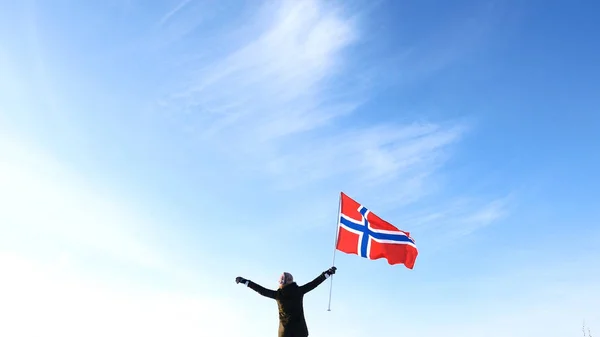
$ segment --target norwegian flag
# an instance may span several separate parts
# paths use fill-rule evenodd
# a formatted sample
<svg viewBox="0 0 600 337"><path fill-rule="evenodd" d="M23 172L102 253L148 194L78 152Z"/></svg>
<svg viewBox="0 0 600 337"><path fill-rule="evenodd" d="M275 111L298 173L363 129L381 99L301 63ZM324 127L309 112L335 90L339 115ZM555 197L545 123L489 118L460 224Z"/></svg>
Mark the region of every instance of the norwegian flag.
<svg viewBox="0 0 600 337"><path fill-rule="evenodd" d="M400 230L388 222L377 216L364 206L360 204L342 192L340 200L340 210L338 220L338 231L337 236L336 249L348 254L354 254L372 260L383 258L387 260L390 265L403 264L409 269L413 269L418 253L414 239L410 238L410 233Z"/></svg>

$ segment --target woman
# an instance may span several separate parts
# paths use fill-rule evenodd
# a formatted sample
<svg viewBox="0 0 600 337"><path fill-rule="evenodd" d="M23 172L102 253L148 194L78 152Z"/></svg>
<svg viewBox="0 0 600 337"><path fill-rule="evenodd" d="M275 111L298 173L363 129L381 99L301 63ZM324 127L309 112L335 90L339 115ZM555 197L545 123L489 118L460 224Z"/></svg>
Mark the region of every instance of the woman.
<svg viewBox="0 0 600 337"><path fill-rule="evenodd" d="M334 266L322 273L309 283L299 286L294 282L293 277L290 273L285 272L280 276L279 283L279 289L275 290L267 289L249 280L239 277L236 278L236 283L242 283L249 287L263 296L276 300L279 311L279 326L278 337L306 337L309 335L304 315L303 304L303 299L304 295L315 288L332 275L335 274L337 268Z"/></svg>

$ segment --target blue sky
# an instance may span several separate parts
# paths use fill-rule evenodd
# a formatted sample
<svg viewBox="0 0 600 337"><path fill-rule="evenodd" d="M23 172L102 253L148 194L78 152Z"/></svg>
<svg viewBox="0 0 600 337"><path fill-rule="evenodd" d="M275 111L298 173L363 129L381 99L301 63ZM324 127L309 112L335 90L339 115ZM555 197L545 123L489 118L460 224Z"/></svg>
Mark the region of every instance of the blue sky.
<svg viewBox="0 0 600 337"><path fill-rule="evenodd" d="M330 283L323 284L304 300L311 336L362 336L379 334L473 336L577 335L584 319L592 329L600 329L598 271L600 232L600 165L599 68L600 50L594 40L600 29L595 17L600 5L591 1L407 1L339 2L312 0L300 2L166 1L164 2L1 1L0 24L0 262L4 276L0 284L0 313L9 323L0 327L1 335L28 336L41 332L65 336L128 336L132 334L187 336L260 336L277 333L276 305L234 282L237 275L274 288L281 271L291 272L299 283L307 282L331 265L339 191L345 192L383 218L414 235L420 253L414 270L337 253L331 312L326 312Z"/></svg>

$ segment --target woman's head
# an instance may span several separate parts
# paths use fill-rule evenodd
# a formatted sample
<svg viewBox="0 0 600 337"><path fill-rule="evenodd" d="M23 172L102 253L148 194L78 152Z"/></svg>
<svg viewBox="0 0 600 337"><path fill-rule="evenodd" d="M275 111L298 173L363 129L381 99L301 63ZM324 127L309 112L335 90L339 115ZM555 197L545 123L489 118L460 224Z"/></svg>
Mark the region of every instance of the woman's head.
<svg viewBox="0 0 600 337"><path fill-rule="evenodd" d="M279 279L279 286L280 288L285 286L291 283L293 283L293 277L290 273L286 272L285 272L283 273L282 273Z"/></svg>

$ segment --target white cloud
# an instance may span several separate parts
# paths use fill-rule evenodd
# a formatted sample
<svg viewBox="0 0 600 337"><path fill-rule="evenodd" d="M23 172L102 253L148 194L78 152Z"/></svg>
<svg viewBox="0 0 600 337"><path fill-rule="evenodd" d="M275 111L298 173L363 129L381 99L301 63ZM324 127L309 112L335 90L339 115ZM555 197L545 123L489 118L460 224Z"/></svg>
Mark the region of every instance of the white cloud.
<svg viewBox="0 0 600 337"><path fill-rule="evenodd" d="M90 183L83 177L65 167L61 163L38 148L16 137L10 137L5 133L0 138L0 202L0 230L4 233L1 240L15 249L32 249L43 255L45 249L51 248L53 253L69 252L76 255L83 252L99 254L115 259L151 268L163 268L167 265L165 259L146 243L140 229L151 229L154 224L128 208L129 204L115 194L111 193L110 188Z"/></svg>
<svg viewBox="0 0 600 337"><path fill-rule="evenodd" d="M0 336L128 336L142 334L146 336L196 336L208 334L212 336L227 336L240 335L242 327L227 323L236 307L227 296L213 297L207 289L219 281L200 263L192 270L173 260L171 253L153 244L161 242L155 238L164 230L137 211L125 197L115 194L110 186L102 186L97 182L92 183L38 146L5 132L0 137L0 267L3 276L0 280L0 313L3 323L0 327ZM192 283L199 290L191 292L161 285L161 281L173 282L187 290ZM138 281L150 275L158 276L160 280L150 279L142 283Z"/></svg>
<svg viewBox="0 0 600 337"><path fill-rule="evenodd" d="M401 212L393 213L397 217L390 220L400 226L410 230L411 234L417 239L418 246L426 253L433 253L445 250L457 243L457 241L493 224L500 222L510 215L515 196L512 194L497 198L490 201L484 198L452 197L447 200L436 200L429 203L425 206L411 207Z"/></svg>
<svg viewBox="0 0 600 337"><path fill-rule="evenodd" d="M372 116L356 116L355 109L368 98L368 88L353 80L360 75L360 69L352 67L354 61L349 50L361 36L354 16L326 2L312 0L303 2L287 1L278 6L267 7L254 22L260 22L260 31L256 33L253 24L244 43L232 48L232 52L217 57L207 64L195 64L185 71L194 78L182 84L182 90L174 90L159 102L160 109L166 109L182 127L200 139L204 145L213 147L241 162L246 169L256 169L268 176L280 187L291 188L314 182L325 182L339 181L341 174L354 183L378 186L391 183L397 200L411 201L425 193L425 180L445 161L447 148L459 140L465 130L462 125L446 125L431 123L405 125L379 120L376 112L364 112ZM358 117L367 119L355 127L343 127L338 123L346 118Z"/></svg>
<svg viewBox="0 0 600 337"><path fill-rule="evenodd" d="M351 184L363 184L369 185L393 182L398 180L407 181L412 178L417 178L421 174L428 173L436 167L445 147L454 142L460 137L461 129L444 129L438 126L430 124L414 124L405 126L382 126L369 128L365 130L359 129L341 132L337 134L307 141L297 145L294 152L281 155L267 163L269 172L276 175L287 175L294 179L295 184L300 185L312 180L328 178L342 174L351 174L360 180Z"/></svg>
<svg viewBox="0 0 600 337"><path fill-rule="evenodd" d="M472 231L480 227L486 226L500 219L505 216L507 212L508 202L508 198L503 198L501 199L495 200L485 205L474 213L467 216L464 220L465 222L473 225Z"/></svg>
<svg viewBox="0 0 600 337"><path fill-rule="evenodd" d="M0 280L0 316L3 322L0 326L0 335L13 337L38 336L131 336L135 335L154 336L237 336L243 334L244 325L231 324L231 316L241 317L240 321L244 322L243 313L238 311L238 307L227 298L219 297L183 295L173 292L147 292L139 289L123 287L112 287L82 277L67 268L61 268L51 264L44 265L9 254L0 254L0 266L3 276Z"/></svg>
<svg viewBox="0 0 600 337"><path fill-rule="evenodd" d="M445 195L437 179L437 174L469 126L457 121L400 123L394 120L403 111L393 111L396 116L384 116L375 110L358 113L358 108L371 97L370 87L358 80L371 65L369 60L357 59L352 50L365 41L357 15L323 0L273 2L259 10L257 16L230 28L234 32L242 27L247 32L243 40L229 46L227 51L203 62L189 63L183 74L178 68L173 76L179 79L180 86L172 89L159 101L158 108L164 111L202 147L232 160L232 172L253 172L252 177L269 184L265 188L294 191L294 201L287 205L282 201L272 213L273 220L269 228L305 229L310 226L329 226L337 193L342 190L377 210L383 216L389 212L408 212L406 206L423 207L414 203L435 192L440 192L452 201L458 197ZM459 237L498 220L501 206L483 206L489 200L470 200L465 205L444 207L449 201L438 198L425 217L430 218L432 213L438 214L437 219L426 220L428 229L446 223L445 232L436 232L437 239ZM413 230L412 224L388 218L402 228ZM304 219L305 209L311 209L310 225ZM302 210L292 204L303 203ZM229 36L226 32L221 34L226 41ZM412 65L403 63L408 70Z"/></svg>
<svg viewBox="0 0 600 337"><path fill-rule="evenodd" d="M316 128L338 114L346 112L344 108L335 107L327 109L321 107L327 100L323 81L331 77L339 66L340 54L354 39L355 32L350 22L345 20L334 11L326 9L318 1L286 2L274 14L273 23L257 37L248 37L250 41L231 54L226 55L198 75L198 68L191 71L199 76L182 92L174 94L172 98L182 98L184 107L193 110L198 123L208 122L208 128L202 128L208 135L227 134L226 139L234 132L238 141L241 132L242 141L254 140L264 141Z"/></svg>
<svg viewBox="0 0 600 337"><path fill-rule="evenodd" d="M191 2L191 0L184 0L179 3L171 10L162 17L159 23L160 25L164 25L167 21L185 7L187 4Z"/></svg>

